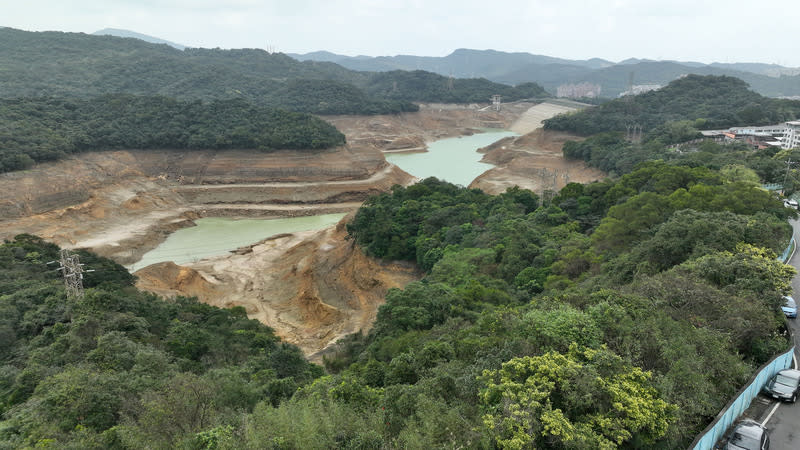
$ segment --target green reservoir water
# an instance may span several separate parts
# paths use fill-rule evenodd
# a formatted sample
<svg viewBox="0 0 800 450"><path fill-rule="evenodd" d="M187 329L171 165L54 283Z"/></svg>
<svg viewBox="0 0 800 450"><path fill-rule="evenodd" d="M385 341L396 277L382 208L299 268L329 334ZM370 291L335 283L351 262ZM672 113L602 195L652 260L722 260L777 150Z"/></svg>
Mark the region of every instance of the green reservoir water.
<svg viewBox="0 0 800 450"><path fill-rule="evenodd" d="M428 152L420 153L385 153L386 160L412 175L422 179L433 176L451 183L464 186L468 186L474 179L493 166L489 164L479 162L483 155L475 151L503 138L518 135L514 132L496 129L485 129L483 133L467 136L443 139L428 144Z"/></svg>
<svg viewBox="0 0 800 450"><path fill-rule="evenodd" d="M182 229L171 234L162 244L144 255L140 261L127 268L132 272L154 263L168 261L183 264L214 256L223 255L234 249L254 243L277 234L321 229L336 224L345 214L328 214L324 215L277 219L251 219L205 218L196 221L196 226ZM508 136L518 136L513 132L495 129L487 129L481 134L445 139L429 143L428 153L397 153L385 155L387 160L420 179L433 176L452 183L467 186L477 177L493 165L478 162L483 156L475 151Z"/></svg>
<svg viewBox="0 0 800 450"><path fill-rule="evenodd" d="M223 255L239 247L249 245L274 235L285 233L322 229L335 224L346 215L342 213L290 218L270 219L250 219L206 218L195 220L196 226L182 229L173 233L160 245L144 255L140 261L128 267L131 272L157 262L172 261L179 265L213 256Z"/></svg>

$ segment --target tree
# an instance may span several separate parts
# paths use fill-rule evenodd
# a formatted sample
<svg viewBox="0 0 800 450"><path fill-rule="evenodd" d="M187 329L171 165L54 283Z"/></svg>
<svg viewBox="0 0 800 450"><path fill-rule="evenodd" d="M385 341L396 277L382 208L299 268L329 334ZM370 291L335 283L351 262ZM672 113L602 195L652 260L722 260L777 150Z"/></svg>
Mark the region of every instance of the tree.
<svg viewBox="0 0 800 450"><path fill-rule="evenodd" d="M647 236L647 231L653 226L662 222L672 213L673 209L666 198L660 195L649 192L644 192L633 197L624 203L611 207L606 217L601 222L592 236L592 240L597 248L612 251L618 251L625 247L641 240Z"/></svg>
<svg viewBox="0 0 800 450"><path fill-rule="evenodd" d="M688 262L684 266L693 273L705 279L714 285L723 288L730 288L737 292L747 291L755 294L764 295L779 293L786 294L791 293L791 279L797 273L794 268L778 261L774 252L747 244L739 244L733 252L725 251L707 255L698 259Z"/></svg>
<svg viewBox="0 0 800 450"><path fill-rule="evenodd" d="M727 182L741 182L754 185L758 185L760 182L760 177L754 170L740 164L729 164L720 169L720 173Z"/></svg>
<svg viewBox="0 0 800 450"><path fill-rule="evenodd" d="M739 215L728 212L703 212L692 210L681 210L675 212L668 220L657 227L654 235L634 248L630 260L639 264L639 271L643 268L641 264L646 262L649 270L654 272L666 270L691 258L696 258L715 251L734 250L737 244L744 243L775 250L785 248L788 223L768 214L760 213L754 216ZM632 272L616 264L613 270L619 272Z"/></svg>
<svg viewBox="0 0 800 450"><path fill-rule="evenodd" d="M115 374L97 372L89 368L73 366L43 380L36 388L33 398L15 408L13 422L20 421L24 430L32 437L46 437L51 426L60 431L67 432L79 425L91 428L96 431L101 431L109 428L116 424L118 417L118 409L122 400L120 395L122 387L121 379Z"/></svg>
<svg viewBox="0 0 800 450"><path fill-rule="evenodd" d="M217 393L215 386L208 380L190 373L176 375L162 390L148 393L142 396L141 411L137 419L137 432L130 433L128 439L139 440L138 433L147 436L150 442L157 443L161 446L169 446L178 440L216 425L218 420L217 413L214 403Z"/></svg>
<svg viewBox="0 0 800 450"><path fill-rule="evenodd" d="M663 436L673 418L674 407L661 399L655 389L649 384L650 374L624 363L621 358L606 349L587 349L572 345L566 354L550 352L540 356L531 356L511 359L498 370L486 370L481 377L485 387L480 391L480 399L485 411L483 418L484 424L500 448L509 449L538 448L578 448L615 449L634 438L650 443Z"/></svg>

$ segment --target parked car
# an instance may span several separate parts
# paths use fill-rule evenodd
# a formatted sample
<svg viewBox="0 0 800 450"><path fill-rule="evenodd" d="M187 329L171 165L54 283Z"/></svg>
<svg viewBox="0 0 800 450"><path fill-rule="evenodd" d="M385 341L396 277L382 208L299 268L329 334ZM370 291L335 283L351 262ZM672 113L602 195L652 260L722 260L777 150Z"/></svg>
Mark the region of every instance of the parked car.
<svg viewBox="0 0 800 450"><path fill-rule="evenodd" d="M764 387L762 391L774 398L789 401L793 403L796 401L800 387L800 370L788 369L780 371L770 379Z"/></svg>
<svg viewBox="0 0 800 450"><path fill-rule="evenodd" d="M734 450L765 450L769 448L769 437L767 429L762 426L757 422L747 419L738 424L731 433L723 449Z"/></svg>
<svg viewBox="0 0 800 450"><path fill-rule="evenodd" d="M784 206L787 207L795 209L798 209L799 205L797 201L792 199L785 199L784 202Z"/></svg>
<svg viewBox="0 0 800 450"><path fill-rule="evenodd" d="M797 318L797 305L794 299L790 296L783 296L784 303L781 307L784 313L787 318Z"/></svg>

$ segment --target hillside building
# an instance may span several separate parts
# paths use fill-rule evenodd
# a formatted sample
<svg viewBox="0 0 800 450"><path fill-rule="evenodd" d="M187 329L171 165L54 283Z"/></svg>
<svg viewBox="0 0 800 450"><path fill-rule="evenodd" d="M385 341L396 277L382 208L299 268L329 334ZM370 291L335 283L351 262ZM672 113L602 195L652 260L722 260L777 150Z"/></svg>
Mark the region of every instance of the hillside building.
<svg viewBox="0 0 800 450"><path fill-rule="evenodd" d="M762 126L733 127L726 130L707 130L701 132L705 138L721 142L734 140L748 142L756 148L775 147L780 147L784 149L796 148L800 148L800 121L792 121L781 124Z"/></svg>
<svg viewBox="0 0 800 450"><path fill-rule="evenodd" d="M573 84L563 84L557 87L557 97L562 98L592 98L599 97L602 89L600 85L584 82L585 83Z"/></svg>
<svg viewBox="0 0 800 450"><path fill-rule="evenodd" d="M661 84L645 84L641 85L633 85L630 89L623 92L619 94L619 97L623 97L629 95L637 95L648 92L652 91L657 90L663 87Z"/></svg>
<svg viewBox="0 0 800 450"><path fill-rule="evenodd" d="M791 122L786 122L786 126L782 142L783 143L782 147L786 149L795 148L800 148L800 121L789 121Z"/></svg>

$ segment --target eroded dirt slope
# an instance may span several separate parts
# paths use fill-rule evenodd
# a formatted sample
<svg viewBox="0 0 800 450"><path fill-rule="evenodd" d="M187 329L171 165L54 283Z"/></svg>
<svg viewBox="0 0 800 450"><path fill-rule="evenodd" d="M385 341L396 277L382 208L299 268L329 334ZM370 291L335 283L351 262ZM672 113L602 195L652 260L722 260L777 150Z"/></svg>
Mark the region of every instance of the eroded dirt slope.
<svg viewBox="0 0 800 450"><path fill-rule="evenodd" d="M245 306L249 316L270 325L281 338L299 346L312 360L319 361L325 350L343 336L370 328L389 288L400 287L421 277L414 265L405 263L383 263L363 255L359 248L345 238L346 218L335 227L320 231L279 235L250 246L241 248L229 256L219 257L180 266L170 263L156 264L137 271L139 288L165 295L193 295L207 303L223 307Z"/></svg>
<svg viewBox="0 0 800 450"><path fill-rule="evenodd" d="M564 133L541 129L516 138L507 138L482 150L485 154L481 161L496 165L476 179L469 186L491 194L498 194L515 185L535 192L541 195L546 191L558 191L570 182L585 183L603 179L607 174L599 170L588 166L582 161L564 159L561 150L564 143L569 140L579 140L580 138Z"/></svg>
<svg viewBox="0 0 800 450"><path fill-rule="evenodd" d="M482 128L508 128L534 104L531 103L506 104L498 111L475 105L461 106L433 104L420 106L420 111L416 113L378 116L335 116L326 118L346 135L349 144L355 147L377 149L383 151L423 151L428 147L425 143L444 138L471 134Z"/></svg>
<svg viewBox="0 0 800 450"><path fill-rule="evenodd" d="M89 153L55 163L41 164L28 171L0 174L0 238L9 238L21 233L35 234L68 248L87 248L124 264L135 262L147 251L155 247L171 232L202 216L242 216L279 217L353 211L367 196L388 190L393 184L408 184L413 178L387 163L379 151L368 148L341 148L312 155L303 152L183 151L122 151Z"/></svg>

